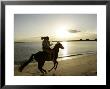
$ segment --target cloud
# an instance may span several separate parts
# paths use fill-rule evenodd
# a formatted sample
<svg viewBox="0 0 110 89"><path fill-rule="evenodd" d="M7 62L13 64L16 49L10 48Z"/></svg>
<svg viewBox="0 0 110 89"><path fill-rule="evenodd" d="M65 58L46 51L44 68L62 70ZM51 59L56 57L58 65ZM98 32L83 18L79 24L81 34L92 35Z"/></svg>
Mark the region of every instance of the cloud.
<svg viewBox="0 0 110 89"><path fill-rule="evenodd" d="M72 29L68 31L71 33L77 33L82 31L76 30L72 30Z"/></svg>

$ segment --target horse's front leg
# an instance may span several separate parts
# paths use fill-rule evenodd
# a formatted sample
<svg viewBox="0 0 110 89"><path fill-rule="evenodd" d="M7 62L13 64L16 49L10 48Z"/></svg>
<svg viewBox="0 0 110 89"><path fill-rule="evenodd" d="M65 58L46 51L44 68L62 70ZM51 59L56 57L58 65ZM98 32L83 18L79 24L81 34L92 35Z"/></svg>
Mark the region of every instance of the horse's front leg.
<svg viewBox="0 0 110 89"><path fill-rule="evenodd" d="M46 70L42 68L42 69L45 73L46 75L47 73L47 71Z"/></svg>
<svg viewBox="0 0 110 89"><path fill-rule="evenodd" d="M53 61L54 65L49 71L48 69L48 72L52 71L53 67L54 69L56 65L56 61Z"/></svg>

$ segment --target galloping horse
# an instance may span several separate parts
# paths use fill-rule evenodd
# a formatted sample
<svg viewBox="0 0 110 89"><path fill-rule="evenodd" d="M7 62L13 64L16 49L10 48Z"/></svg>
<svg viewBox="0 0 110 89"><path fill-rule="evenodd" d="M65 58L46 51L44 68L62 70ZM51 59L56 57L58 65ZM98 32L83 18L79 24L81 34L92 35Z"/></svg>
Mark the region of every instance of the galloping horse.
<svg viewBox="0 0 110 89"><path fill-rule="evenodd" d="M59 48L64 49L64 48L60 42L57 42L52 50L51 56L50 58L50 54L46 52L42 51L37 52L36 54L32 54L30 58L28 59L30 60L28 60L22 64L19 68L19 70L21 73L24 68L25 67L32 61L33 61L34 58L38 63L38 69L39 69L42 74L43 72L43 76L46 72L47 73L45 69L42 68L46 60L47 61L53 61L54 65L49 71L48 69L49 73L53 68L56 70L58 63L57 59L58 57Z"/></svg>

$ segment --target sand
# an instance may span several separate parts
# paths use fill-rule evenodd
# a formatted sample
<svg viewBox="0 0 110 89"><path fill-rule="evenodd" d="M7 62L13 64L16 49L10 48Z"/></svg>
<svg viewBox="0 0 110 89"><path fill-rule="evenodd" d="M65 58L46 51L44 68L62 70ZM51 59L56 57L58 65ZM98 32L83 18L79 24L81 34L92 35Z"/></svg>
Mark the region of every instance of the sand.
<svg viewBox="0 0 110 89"><path fill-rule="evenodd" d="M43 76L97 76L97 56L94 54L90 55L86 55L74 57L70 57L59 59L62 60L57 62L59 63L56 72L54 69L50 72L49 72ZM18 69L19 65L15 65L14 70L14 75L17 76L38 76L42 75L40 71L38 70L37 65L38 65L36 61L35 63L31 63L25 67L23 71L21 72L18 71ZM47 71L53 67L53 62L49 61L47 61L43 67L43 68L47 70Z"/></svg>

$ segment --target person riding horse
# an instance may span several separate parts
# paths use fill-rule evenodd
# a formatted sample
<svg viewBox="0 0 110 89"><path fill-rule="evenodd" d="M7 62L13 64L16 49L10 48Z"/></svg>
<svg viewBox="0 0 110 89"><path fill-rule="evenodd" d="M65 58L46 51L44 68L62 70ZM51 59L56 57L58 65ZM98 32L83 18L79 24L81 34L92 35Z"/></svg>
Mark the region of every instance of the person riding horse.
<svg viewBox="0 0 110 89"><path fill-rule="evenodd" d="M51 44L50 43L48 35L47 37L41 37L41 40L43 40L42 43L42 49L43 51L48 53L50 55L48 55L50 59L52 56L52 51L50 47L51 46L53 45Z"/></svg>
<svg viewBox="0 0 110 89"><path fill-rule="evenodd" d="M22 71L28 64L34 60L36 60L37 63L38 61L38 68L43 75L47 73L45 69L43 69L43 68L45 61L53 61L54 65L49 71L48 69L48 72L52 71L54 68L56 70L58 65L58 61L57 60L60 47L62 49L64 49L63 45L59 42L58 41L52 49L51 48L53 55L51 59L49 59L48 54L48 53L44 51L40 51L36 53L32 54L31 55L29 59L22 63L18 69L18 71L22 72Z"/></svg>
<svg viewBox="0 0 110 89"><path fill-rule="evenodd" d="M50 49L51 44L50 43L48 35L47 37L41 37L41 40L43 40L42 43L42 47L43 51L50 52L51 48Z"/></svg>

